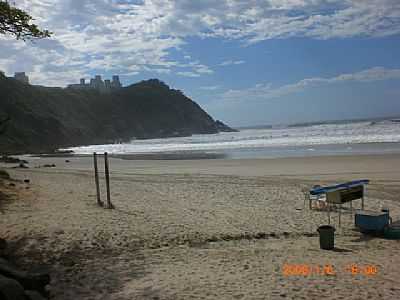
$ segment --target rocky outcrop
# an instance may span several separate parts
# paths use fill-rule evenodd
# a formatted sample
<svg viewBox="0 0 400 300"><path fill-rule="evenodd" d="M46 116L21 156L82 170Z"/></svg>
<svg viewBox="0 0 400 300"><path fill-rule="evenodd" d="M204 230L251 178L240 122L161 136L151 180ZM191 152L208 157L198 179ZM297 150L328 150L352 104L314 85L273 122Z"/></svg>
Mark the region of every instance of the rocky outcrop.
<svg viewBox="0 0 400 300"><path fill-rule="evenodd" d="M215 123L219 132L238 132L238 130L236 129L234 129L225 124L221 121L217 119Z"/></svg>
<svg viewBox="0 0 400 300"><path fill-rule="evenodd" d="M44 272L32 272L22 271L3 257L0 257L0 299L9 300L27 300L25 299L39 300L46 299L48 295L46 288L50 282L50 275ZM0 255L5 257L6 253L7 244L5 240L0 238Z"/></svg>
<svg viewBox="0 0 400 300"><path fill-rule="evenodd" d="M125 141L135 138L139 139L181 136L188 136L192 134L208 134L226 131L228 127L214 121L200 106L184 95L181 91L172 89L164 83L156 79L144 81L117 90L109 94L102 94L95 90L80 90L42 87L23 84L11 78L0 76L0 120L10 116L6 132L0 135L0 152L7 153L27 153L50 152L56 149L80 145L111 143Z"/></svg>
<svg viewBox="0 0 400 300"><path fill-rule="evenodd" d="M17 281L7 277L0 275L0 299L9 300L25 300L25 295L24 290L21 284L17 282Z"/></svg>
<svg viewBox="0 0 400 300"><path fill-rule="evenodd" d="M50 276L46 273L33 273L20 270L4 258L0 258L0 274L9 278L13 279L17 281L22 285L24 289L29 290L33 290L41 293L42 294L46 294L45 288L50 282Z"/></svg>

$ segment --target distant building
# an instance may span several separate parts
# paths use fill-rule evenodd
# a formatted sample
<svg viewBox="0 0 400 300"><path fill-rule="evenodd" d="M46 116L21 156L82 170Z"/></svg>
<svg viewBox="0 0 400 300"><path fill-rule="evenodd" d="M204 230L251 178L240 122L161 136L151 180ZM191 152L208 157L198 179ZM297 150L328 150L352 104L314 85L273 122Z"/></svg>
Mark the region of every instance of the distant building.
<svg viewBox="0 0 400 300"><path fill-rule="evenodd" d="M29 84L29 77L24 73L26 72L15 72L14 79L15 79L26 84Z"/></svg>
<svg viewBox="0 0 400 300"><path fill-rule="evenodd" d="M107 80L104 80L105 89L111 89L112 85L111 86L111 81L106 79Z"/></svg>
<svg viewBox="0 0 400 300"><path fill-rule="evenodd" d="M118 75L114 75L113 77L112 75L112 81L111 86L114 88L121 88L122 86L120 82L119 77Z"/></svg>
<svg viewBox="0 0 400 300"><path fill-rule="evenodd" d="M80 84L71 84L67 86L68 88L79 89L94 89L99 91L103 93L107 93L112 91L113 90L122 88L118 75L113 76L111 81L107 79L103 81L101 75L96 75L95 78L90 78L90 83L86 84L86 82L84 78L80 78Z"/></svg>

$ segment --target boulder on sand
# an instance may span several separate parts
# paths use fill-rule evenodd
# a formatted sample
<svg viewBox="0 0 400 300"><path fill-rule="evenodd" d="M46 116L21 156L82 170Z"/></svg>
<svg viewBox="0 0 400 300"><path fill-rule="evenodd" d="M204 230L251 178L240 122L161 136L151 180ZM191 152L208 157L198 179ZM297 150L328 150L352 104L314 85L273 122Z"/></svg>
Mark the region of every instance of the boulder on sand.
<svg viewBox="0 0 400 300"><path fill-rule="evenodd" d="M5 239L0 238L0 256L4 256L7 255L7 243Z"/></svg>
<svg viewBox="0 0 400 300"><path fill-rule="evenodd" d="M26 292L25 290L25 295L27 300L44 300L47 298L45 298L39 293L37 291L27 290Z"/></svg>
<svg viewBox="0 0 400 300"><path fill-rule="evenodd" d="M21 284L17 281L13 279L0 275L0 299L5 300L26 300L24 290Z"/></svg>
<svg viewBox="0 0 400 300"><path fill-rule="evenodd" d="M45 288L50 282L50 278L49 274L45 273L33 273L19 270L12 264L4 258L0 258L0 274L8 277L18 281L22 285L24 289L29 290L34 290L40 292L43 296L47 293Z"/></svg>

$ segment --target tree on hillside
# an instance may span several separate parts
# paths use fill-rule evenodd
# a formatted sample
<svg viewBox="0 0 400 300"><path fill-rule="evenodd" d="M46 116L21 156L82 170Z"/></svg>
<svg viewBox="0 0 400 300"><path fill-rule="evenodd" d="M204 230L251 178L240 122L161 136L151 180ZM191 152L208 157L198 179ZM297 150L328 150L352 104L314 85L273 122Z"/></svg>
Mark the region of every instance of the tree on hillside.
<svg viewBox="0 0 400 300"><path fill-rule="evenodd" d="M29 14L22 10L12 6L6 1L0 0L0 34L6 34L14 36L17 39L27 40L31 40L37 38L43 38L50 37L52 33L47 30L43 30L39 29L37 25L30 23L33 19Z"/></svg>

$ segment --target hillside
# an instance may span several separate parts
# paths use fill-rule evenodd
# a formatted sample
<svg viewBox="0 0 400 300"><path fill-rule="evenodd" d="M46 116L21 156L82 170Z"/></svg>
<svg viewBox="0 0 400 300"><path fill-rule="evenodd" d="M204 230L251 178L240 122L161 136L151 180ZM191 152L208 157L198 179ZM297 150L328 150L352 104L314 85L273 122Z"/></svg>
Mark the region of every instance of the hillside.
<svg viewBox="0 0 400 300"><path fill-rule="evenodd" d="M161 81L154 79L137 83L108 94L101 94L94 90L81 90L54 88L26 85L11 78L6 78L0 74L0 119L8 116L12 119L8 123L6 132L0 135L0 152L6 153L49 152L61 147L106 143L112 143L116 141L125 141L135 138L140 139L215 133L228 130L229 128L222 128L197 104L177 90L171 89Z"/></svg>

